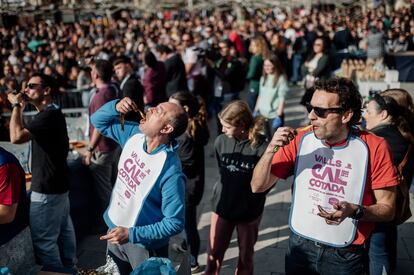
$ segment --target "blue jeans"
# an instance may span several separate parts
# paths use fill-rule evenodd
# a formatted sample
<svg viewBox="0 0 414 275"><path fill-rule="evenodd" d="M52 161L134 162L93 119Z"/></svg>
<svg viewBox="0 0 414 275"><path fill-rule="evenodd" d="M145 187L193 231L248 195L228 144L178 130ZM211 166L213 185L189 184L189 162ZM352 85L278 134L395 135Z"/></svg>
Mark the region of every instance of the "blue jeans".
<svg viewBox="0 0 414 275"><path fill-rule="evenodd" d="M390 274L395 267L396 263L397 245L397 226L388 224L378 223L375 228L371 236L369 243L368 257L369 259L369 275L375 275Z"/></svg>
<svg viewBox="0 0 414 275"><path fill-rule="evenodd" d="M302 62L303 64L302 59L303 59L301 54L294 54L292 58L292 71L291 82L293 82L295 83L301 80L302 80L301 70Z"/></svg>
<svg viewBox="0 0 414 275"><path fill-rule="evenodd" d="M320 244L310 240L301 237L293 233L290 234L288 251L285 257L285 271L287 275L292 274L319 274L352 275L352 274L359 275L364 273L363 260L364 250L363 246L352 246L341 248L336 248L329 246Z"/></svg>
<svg viewBox="0 0 414 275"><path fill-rule="evenodd" d="M30 225L35 254L38 262L46 270L61 272L64 271L70 273L74 271L74 267L76 263L76 242L74 229L70 215L70 209L68 193L58 194L45 194L32 192L31 196L30 217Z"/></svg>
<svg viewBox="0 0 414 275"><path fill-rule="evenodd" d="M254 91L252 88L250 91L249 89L248 98L247 100L250 110L253 112L256 105L257 100L258 96L258 91Z"/></svg>
<svg viewBox="0 0 414 275"><path fill-rule="evenodd" d="M213 110L214 115L216 115L227 105L234 100L238 99L239 97L237 92L235 93L228 93L224 94L220 97L214 97Z"/></svg>

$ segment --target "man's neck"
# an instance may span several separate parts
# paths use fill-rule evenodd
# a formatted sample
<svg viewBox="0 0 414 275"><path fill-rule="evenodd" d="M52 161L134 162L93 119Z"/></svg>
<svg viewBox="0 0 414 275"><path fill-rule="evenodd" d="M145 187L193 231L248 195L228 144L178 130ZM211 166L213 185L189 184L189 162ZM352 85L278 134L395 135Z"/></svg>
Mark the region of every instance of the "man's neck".
<svg viewBox="0 0 414 275"><path fill-rule="evenodd" d="M341 130L343 131L341 131L333 137L331 138L326 139L325 142L330 145L334 145L341 144L346 141L347 137L348 139L349 132L352 130L348 127L345 128Z"/></svg>
<svg viewBox="0 0 414 275"><path fill-rule="evenodd" d="M46 107L53 103L51 99L45 99L43 100L39 103L31 103L34 105L38 112L39 112L43 111Z"/></svg>
<svg viewBox="0 0 414 275"><path fill-rule="evenodd" d="M102 81L98 80L96 81L95 82L96 89L97 87L98 89L108 85L110 83L106 83Z"/></svg>
<svg viewBox="0 0 414 275"><path fill-rule="evenodd" d="M146 139L147 147L146 149L147 153L151 153L152 152L161 145L164 144L168 144L169 142L168 138L163 136L149 137L147 135Z"/></svg>

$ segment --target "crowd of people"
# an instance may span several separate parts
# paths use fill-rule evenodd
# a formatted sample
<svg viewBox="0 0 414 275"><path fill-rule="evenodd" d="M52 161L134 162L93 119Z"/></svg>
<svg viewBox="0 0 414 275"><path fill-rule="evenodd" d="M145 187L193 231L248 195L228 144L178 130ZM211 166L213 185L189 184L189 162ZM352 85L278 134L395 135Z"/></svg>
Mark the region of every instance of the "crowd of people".
<svg viewBox="0 0 414 275"><path fill-rule="evenodd" d="M262 58L269 53L277 55L289 81L295 83L308 78L324 78L340 67L343 58L381 59L389 54L414 49L414 24L411 7L404 7L386 14L383 6L363 12L360 6L346 9L297 8L290 11L280 8L233 12L203 12L197 13L181 12L150 15L142 18L133 18L129 12L121 12L114 18L99 17L80 20L74 23L55 23L49 20L22 24L0 29L0 85L2 92L19 90L32 72L39 71L57 78L61 93L68 89L90 90L92 83L87 64L91 58L112 60L124 55L128 57L133 70L141 81L149 104L154 94L167 87L167 94L162 96L170 96L173 92L187 89L203 96L206 101L209 113L219 104L214 99L215 95L236 93L243 89L240 79L246 79L253 94L249 104L253 110L258 91L258 82L261 74ZM227 56L232 56L234 60L221 61L220 41L232 41ZM224 68L228 62L236 64L234 69L225 73ZM2 95L2 110L11 109ZM160 66L159 62L165 63L165 70Z"/></svg>
<svg viewBox="0 0 414 275"><path fill-rule="evenodd" d="M218 131L214 146L219 178L213 189L213 204L205 274L219 274L233 230L237 229L239 252L236 274L254 274L254 249L267 194L278 180L294 175L292 207L289 223L291 230L285 264L287 274L364 274L390 274L396 265L397 223L394 218L399 205L395 203L400 185L412 183L412 156L414 109L411 97L405 90L395 89L372 95L365 106L356 86L347 78L332 78L333 73L345 59L382 59L392 53L414 49L414 20L410 6L386 14L384 6L363 13L361 7L349 8L273 9L194 13L184 12L169 12L137 18L124 11L114 18L97 17L66 24L43 21L0 29L0 96L1 112L11 112L10 121L3 122L2 139L19 144L32 140L32 176L30 202L24 197L21 167L5 150L0 153L0 229L2 233L0 256L4 246L18 237L32 241L37 263L47 270L76 272L76 240L69 209L69 172L66 160L69 148L67 126L60 107L54 103L56 98L75 89L82 97L82 106L87 107L90 120L88 132L89 142L82 160L92 176L98 202L99 223L97 227L108 247L106 264L97 270L113 274L128 274L150 257L168 257L168 239L184 230L186 239L176 249L191 252L191 271L199 272L200 237L197 228L197 207L202 199L205 181L204 148L212 135L207 126L208 117L216 118ZM310 127L296 130L285 126L285 99L291 85L299 84L306 90L301 102L307 108ZM22 120L28 102L37 113L30 122ZM243 91L247 92L247 101L239 99ZM8 264L17 271L19 267Z"/></svg>

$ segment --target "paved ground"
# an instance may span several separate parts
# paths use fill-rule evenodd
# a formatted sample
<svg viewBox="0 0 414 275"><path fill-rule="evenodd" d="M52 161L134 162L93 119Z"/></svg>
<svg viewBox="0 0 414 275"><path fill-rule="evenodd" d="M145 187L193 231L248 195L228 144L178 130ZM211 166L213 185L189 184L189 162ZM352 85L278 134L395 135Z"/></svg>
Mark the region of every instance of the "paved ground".
<svg viewBox="0 0 414 275"><path fill-rule="evenodd" d="M289 229L287 223L291 197L290 190L292 180L290 177L288 180L279 182L275 188L268 194L266 205L259 231L259 237L255 247L255 273L260 275L269 274L273 275L280 274L284 274L284 256L286 251L289 233ZM198 227L201 238L201 252L199 258L199 263L204 267L206 260L206 249L210 225L211 204L210 202L212 187L218 178L217 171L212 145L213 139L211 139L206 149L206 185L203 199L198 209L199 215L199 220ZM399 236L398 241L398 266L395 274L414 274L414 218L411 219L399 227L398 232ZM94 268L104 263L105 255L105 243L98 240L98 235L91 235L83 239L78 246L79 267L88 268ZM298 104L301 94L300 90L293 89L290 93L287 103L286 114L286 125L297 127L304 118L304 110ZM237 263L238 252L236 235L233 235L229 248L226 253L221 274L234 274L235 267ZM171 257L176 264L184 257L172 251ZM414 209L414 197L411 193L411 209ZM210 132L215 133L216 129L213 126ZM172 242L179 241L175 237ZM215 123L211 123L212 127Z"/></svg>

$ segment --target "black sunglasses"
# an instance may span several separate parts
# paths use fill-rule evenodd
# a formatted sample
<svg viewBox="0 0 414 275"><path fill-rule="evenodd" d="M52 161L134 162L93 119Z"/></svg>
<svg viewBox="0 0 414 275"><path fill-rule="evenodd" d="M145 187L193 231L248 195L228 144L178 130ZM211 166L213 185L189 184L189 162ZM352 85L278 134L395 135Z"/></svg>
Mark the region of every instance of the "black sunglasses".
<svg viewBox="0 0 414 275"><path fill-rule="evenodd" d="M39 83L28 83L27 86L29 89L37 89L35 88L39 87L43 85Z"/></svg>
<svg viewBox="0 0 414 275"><path fill-rule="evenodd" d="M339 107L331 108L327 108L315 107L310 104L307 104L306 106L307 110L309 113L313 110L316 115L317 116L321 118L326 118L329 113L341 113L343 112L343 108Z"/></svg>

